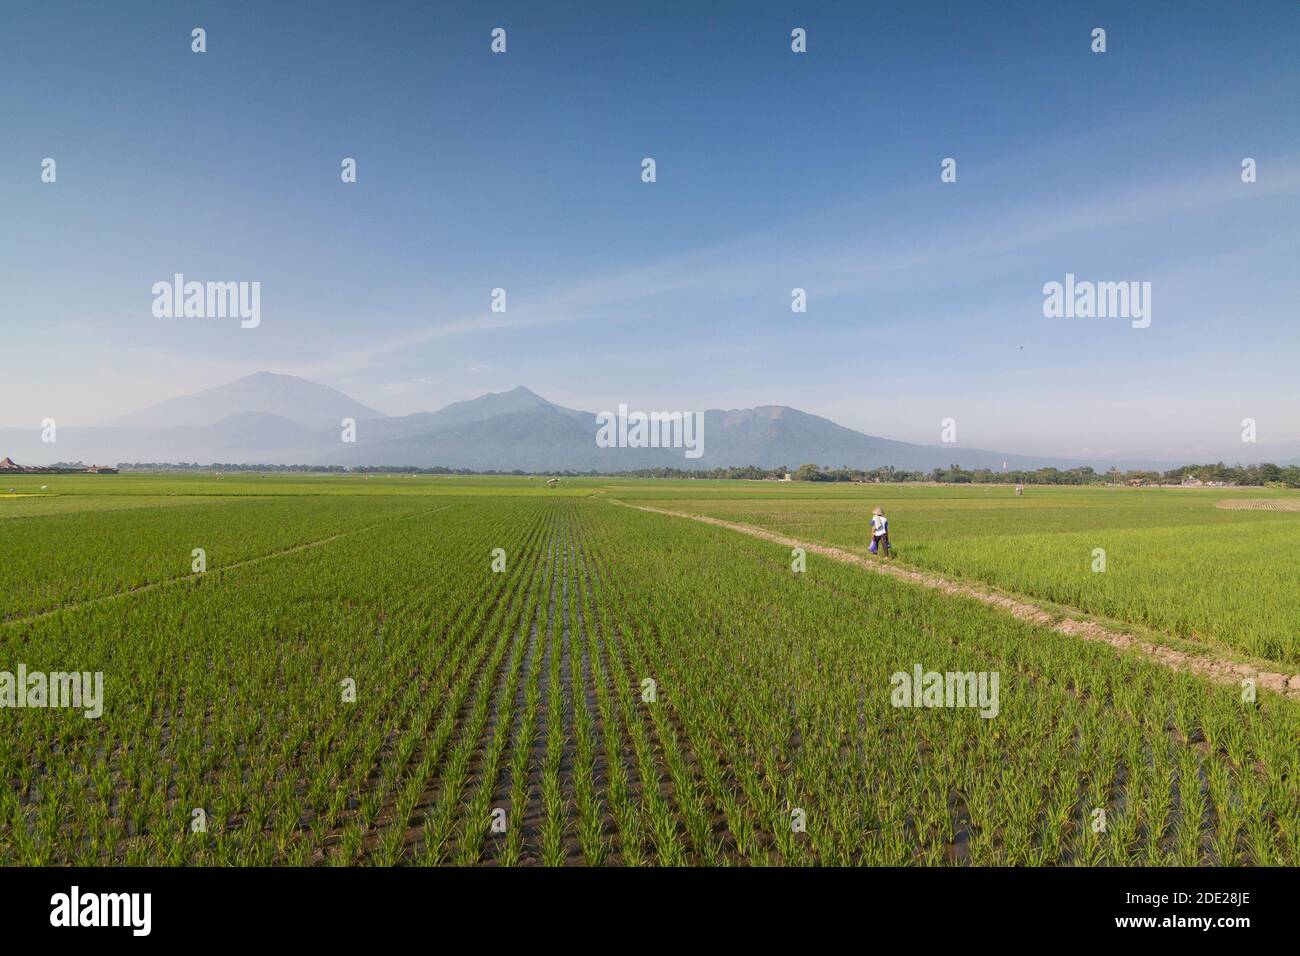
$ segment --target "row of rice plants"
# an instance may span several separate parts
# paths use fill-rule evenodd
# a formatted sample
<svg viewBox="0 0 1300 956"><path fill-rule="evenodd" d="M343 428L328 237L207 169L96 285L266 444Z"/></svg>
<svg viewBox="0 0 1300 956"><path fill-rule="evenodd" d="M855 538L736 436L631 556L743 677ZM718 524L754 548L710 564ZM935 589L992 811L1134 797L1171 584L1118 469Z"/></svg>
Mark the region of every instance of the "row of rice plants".
<svg viewBox="0 0 1300 956"><path fill-rule="evenodd" d="M236 563L342 533L352 533L388 520L448 503L434 498L315 498L238 498L197 504L116 511L97 510L0 521L0 550L6 557L0 564L0 621L43 612L151 584L193 575L197 549L201 549L208 573Z"/></svg>
<svg viewBox="0 0 1300 956"><path fill-rule="evenodd" d="M1270 863L1297 859L1295 772L1296 707L1273 697L1247 707L1236 692L1017 622L971 602L922 591L827 561L813 562L806 574L791 574L786 551L727 532L633 512L591 521L592 550L609 563L603 602L633 664L628 675L650 672L659 680L659 709L648 707L650 723L664 735L666 761L674 763L671 726L680 722L692 753L701 772L716 758L758 817L762 845L787 861L1045 863L1071 862ZM935 671L1000 672L1001 710L987 721L970 710L894 708L889 701L890 675L920 663ZM696 860L713 853L710 839L689 827L698 798L679 769L672 815ZM734 837L744 816L734 804L723 811ZM806 839L790 825L795 808L808 819ZM728 807L715 773L713 806ZM1260 810L1251 833L1240 807ZM1206 748L1211 725L1222 746ZM748 838L745 857L763 856Z"/></svg>
<svg viewBox="0 0 1300 956"><path fill-rule="evenodd" d="M980 582L1285 664L1300 664L1300 592L1293 585L1300 568L1300 514L1279 512L1225 511L1214 506L1221 492L1201 494L1179 490L1082 489L1031 487L1024 498L1014 499L1010 489L905 488L898 486L816 487L796 496L785 487L761 497L751 488L735 485L692 500L668 498L652 503L672 509L710 515L866 554L871 507L883 503L889 515L896 554L902 561L952 577Z"/></svg>
<svg viewBox="0 0 1300 956"><path fill-rule="evenodd" d="M155 590L33 621L2 625L6 655L34 670L103 671L106 706L98 721L63 710L12 711L13 730L0 745L0 771L6 777L0 859L30 862L311 862L338 839L338 830L410 796L401 768L425 747L425 730L437 711L457 717L448 701L481 660L483 630L493 628L491 588L505 588L511 575L487 575L487 541L498 541L515 552L537 509L483 507L452 518L445 511L394 522L380 534L364 534L239 569L194 588ZM341 703L340 680L355 680L356 703ZM193 810L203 810L205 833L193 833ZM426 779L437 773L426 751Z"/></svg>

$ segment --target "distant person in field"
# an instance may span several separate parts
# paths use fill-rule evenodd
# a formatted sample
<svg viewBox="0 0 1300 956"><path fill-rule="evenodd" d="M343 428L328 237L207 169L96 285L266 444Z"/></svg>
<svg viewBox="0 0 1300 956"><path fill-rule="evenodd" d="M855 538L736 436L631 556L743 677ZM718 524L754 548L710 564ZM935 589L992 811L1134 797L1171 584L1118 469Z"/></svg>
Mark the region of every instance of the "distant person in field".
<svg viewBox="0 0 1300 956"><path fill-rule="evenodd" d="M879 506L873 509L873 516L871 520L872 535L871 552L887 558L892 558L888 533L888 520Z"/></svg>

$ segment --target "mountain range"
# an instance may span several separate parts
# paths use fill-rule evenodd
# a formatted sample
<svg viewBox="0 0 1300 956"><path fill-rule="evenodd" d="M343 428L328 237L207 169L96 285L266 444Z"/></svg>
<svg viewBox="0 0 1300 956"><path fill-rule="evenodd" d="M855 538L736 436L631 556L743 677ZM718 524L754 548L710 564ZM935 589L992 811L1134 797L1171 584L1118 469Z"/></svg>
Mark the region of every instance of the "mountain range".
<svg viewBox="0 0 1300 956"><path fill-rule="evenodd" d="M873 468L891 465L906 471L950 466L1022 469L1044 467L1171 468L1180 462L1059 459L950 445L926 446L867 435L788 406L774 405L735 410L710 410L703 412L703 455L687 459L682 449L600 447L595 439L600 426L596 413L561 407L522 387L455 403L436 411L389 417L330 387L292 376L260 371L228 384L176 398L96 426L59 428L56 443L42 443L40 430L0 430L0 450L22 464L39 465L78 460L86 463L169 462L444 467L456 469L543 472L568 470L613 472L655 467L694 469L750 465L770 468L811 463L832 467ZM343 419L355 421L355 441L344 441Z"/></svg>

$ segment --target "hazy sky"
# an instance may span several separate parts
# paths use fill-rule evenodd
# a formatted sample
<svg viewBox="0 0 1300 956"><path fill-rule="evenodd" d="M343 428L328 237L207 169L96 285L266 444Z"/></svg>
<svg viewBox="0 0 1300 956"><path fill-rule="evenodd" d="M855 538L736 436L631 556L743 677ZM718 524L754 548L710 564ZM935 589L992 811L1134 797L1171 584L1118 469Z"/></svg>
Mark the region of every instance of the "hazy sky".
<svg viewBox="0 0 1300 956"><path fill-rule="evenodd" d="M553 401L579 408L704 409L787 403L873 434L936 445L942 418L956 418L960 444L1043 454L1178 458L1239 443L1241 418L1257 419L1260 443L1300 440L1300 3L793 3L603 4L159 2L7 4L0 13L0 426L89 423L263 369L306 376L395 415L524 384ZM237 319L155 319L151 286L180 272L188 279L261 282L261 326L242 330ZM1151 327L1135 330L1127 319L1045 319L1042 286L1070 273L1082 280L1151 282ZM207 53L191 53L191 28L207 29ZM489 51L492 28L507 29L507 53ZM507 313L489 311L492 288L507 289ZM358 183L340 181L342 158L357 159ZM1090 52L1092 28L1107 29L1107 53ZM806 28L808 53L790 51L792 28ZM791 312L792 287L807 289L808 312ZM957 182L939 181L944 157L957 159ZM1241 182L1242 158L1257 160L1258 182ZM57 183L40 182L43 158L57 160ZM657 183L641 182L642 158L657 160Z"/></svg>

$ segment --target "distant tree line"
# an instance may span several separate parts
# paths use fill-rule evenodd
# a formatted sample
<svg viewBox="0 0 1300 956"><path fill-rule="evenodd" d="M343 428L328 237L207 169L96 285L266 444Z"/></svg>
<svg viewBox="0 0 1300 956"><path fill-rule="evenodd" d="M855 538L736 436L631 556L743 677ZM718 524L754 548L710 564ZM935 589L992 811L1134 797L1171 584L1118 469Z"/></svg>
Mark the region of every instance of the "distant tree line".
<svg viewBox="0 0 1300 956"><path fill-rule="evenodd" d="M925 471L899 469L889 466L872 469L831 468L806 463L793 470L786 466L767 469L751 466L691 471L673 468L658 468L619 473L631 477L780 480L788 476L791 480L822 482L927 482L965 484L1102 485L1109 484L1171 484L1193 479L1205 482L1251 486L1279 485L1300 488L1300 465L1281 466L1269 463L1230 466L1220 462L1216 464L1188 465L1166 471L1140 470L1098 472L1089 466L1063 470L1051 467L1029 470L964 469L957 465Z"/></svg>
<svg viewBox="0 0 1300 956"><path fill-rule="evenodd" d="M178 462L122 462L117 467L122 471L163 472L282 473L307 474L410 474L433 475L494 475L521 476L540 475L573 477L602 475L596 471L577 472L568 470L562 471L531 472L520 469L508 470L480 470L439 466L424 467L380 465L376 466L362 466L225 463L216 462L208 464Z"/></svg>
<svg viewBox="0 0 1300 956"><path fill-rule="evenodd" d="M676 478L707 479L789 480L823 482L928 482L962 484L1087 485L1124 484L1176 484L1188 480L1247 486L1279 486L1300 488L1300 465L1281 466L1270 463L1230 466L1223 463L1181 466L1167 471L1134 470L1098 472L1088 465L1066 470L1049 467L1031 470L964 469L957 465L925 471L896 469L892 465L874 469L828 468L806 463L793 470L784 465L773 468L746 466L693 470L665 467L616 472L574 471L477 470L445 467L281 465L264 464L135 462L117 464L120 471L204 471L269 473L471 475Z"/></svg>
<svg viewBox="0 0 1300 956"><path fill-rule="evenodd" d="M1031 470L964 469L955 464L928 472L900 470L889 467L865 470L844 468L829 469L809 464L802 465L790 475L793 480L843 482L900 482L919 481L959 484L1099 485L1114 484L1178 484L1186 480L1250 486L1279 485L1289 487L1300 487L1300 465L1279 466L1271 463L1230 466L1220 462L1216 464L1187 465L1165 471L1138 470L1098 472L1088 465L1066 470L1048 467Z"/></svg>

